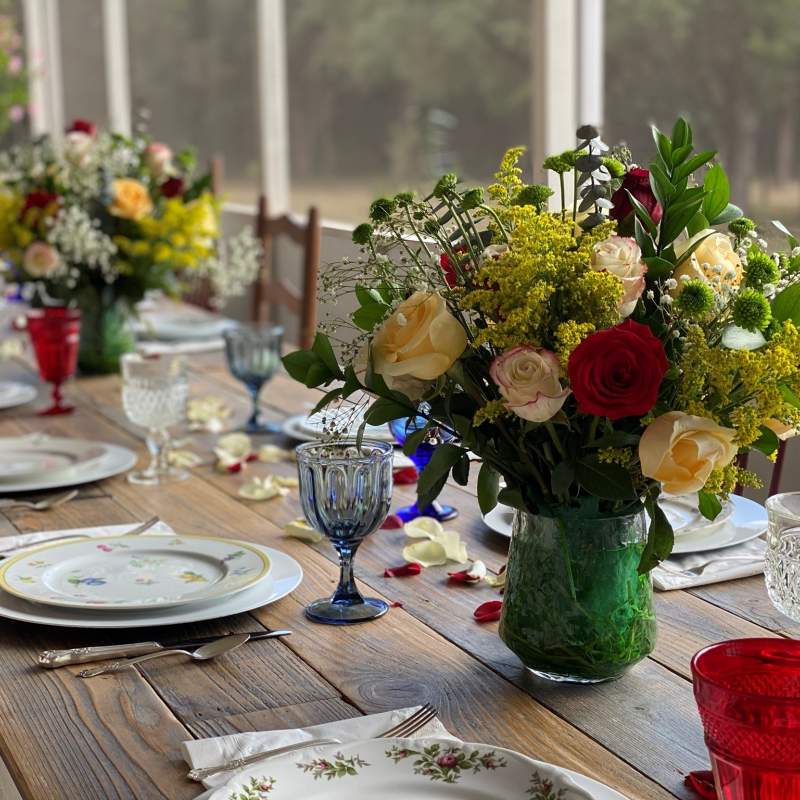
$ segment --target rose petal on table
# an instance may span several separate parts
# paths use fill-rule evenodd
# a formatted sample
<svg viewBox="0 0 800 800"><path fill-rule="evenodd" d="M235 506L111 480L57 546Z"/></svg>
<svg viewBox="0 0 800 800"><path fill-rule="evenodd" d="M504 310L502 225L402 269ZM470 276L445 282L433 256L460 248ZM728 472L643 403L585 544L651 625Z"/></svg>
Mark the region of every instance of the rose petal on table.
<svg viewBox="0 0 800 800"><path fill-rule="evenodd" d="M717 796L712 771L694 771L686 775L684 781L685 785L697 793L697 795L705 800L716 800Z"/></svg>
<svg viewBox="0 0 800 800"><path fill-rule="evenodd" d="M314 529L302 518L298 518L284 526L283 530L284 535L311 543L316 543L320 541L324 538L322 534Z"/></svg>
<svg viewBox="0 0 800 800"><path fill-rule="evenodd" d="M250 437L246 434L238 432L234 432L221 437L217 442L215 448L215 453L226 453L229 457L237 459L241 461L248 459L252 452L252 445Z"/></svg>
<svg viewBox="0 0 800 800"><path fill-rule="evenodd" d="M386 518L383 524L381 525L381 529L400 529L404 527L404 522L398 515L394 514L389 514Z"/></svg>
<svg viewBox="0 0 800 800"><path fill-rule="evenodd" d="M460 582L470 584L477 584L487 575L487 569L484 563L478 560L474 562L470 569L447 573L451 582Z"/></svg>
<svg viewBox="0 0 800 800"><path fill-rule="evenodd" d="M402 552L403 558L408 562L415 562L424 567L437 566L445 564L448 560L445 548L441 542L428 540L424 540L407 545Z"/></svg>
<svg viewBox="0 0 800 800"><path fill-rule="evenodd" d="M187 449L168 450L167 457L168 463L179 468L191 468L197 466L202 463L203 459L199 454Z"/></svg>
<svg viewBox="0 0 800 800"><path fill-rule="evenodd" d="M412 466L408 467L402 467L393 471L393 480L395 485L408 485L416 483L418 478L418 473L416 467Z"/></svg>
<svg viewBox="0 0 800 800"><path fill-rule="evenodd" d="M483 603L476 608L473 615L477 622L483 623L500 620L502 601L496 600L492 600Z"/></svg>
<svg viewBox="0 0 800 800"><path fill-rule="evenodd" d="M190 429L195 430L202 430L214 433L222 431L231 412L223 400L218 397L209 395L201 397L190 399L187 405L187 417Z"/></svg>
<svg viewBox="0 0 800 800"><path fill-rule="evenodd" d="M403 608L404 604L400 601L392 601L388 604L393 608Z"/></svg>
<svg viewBox="0 0 800 800"><path fill-rule="evenodd" d="M409 521L405 525L405 532L408 537L413 538L423 538L434 539L444 533L444 529L439 521L431 517L421 516Z"/></svg>
<svg viewBox="0 0 800 800"><path fill-rule="evenodd" d="M265 463L273 463L290 462L295 460L295 456L294 451L290 450L271 444L267 444L260 447L257 454L258 460Z"/></svg>
<svg viewBox="0 0 800 800"><path fill-rule="evenodd" d="M13 338L15 339L7 339L4 341L0 342L0 360L5 359L9 359L22 356L23 350L22 341L19 339Z"/></svg>
<svg viewBox="0 0 800 800"><path fill-rule="evenodd" d="M506 583L506 565L501 566L496 575L488 574L485 577L485 581L494 588L503 589Z"/></svg>
<svg viewBox="0 0 800 800"><path fill-rule="evenodd" d="M273 476L269 475L262 479L255 477L239 488L239 495L247 499L259 501L267 500L288 494L288 489L278 485Z"/></svg>
<svg viewBox="0 0 800 800"><path fill-rule="evenodd" d="M246 462L239 458L230 454L223 450L214 449L217 460L215 466L218 471L235 474L240 472L244 469Z"/></svg>
<svg viewBox="0 0 800 800"><path fill-rule="evenodd" d="M442 545L448 560L458 563L463 563L469 560L466 546L461 540L460 535L455 531L443 531L440 535L431 540Z"/></svg>
<svg viewBox="0 0 800 800"><path fill-rule="evenodd" d="M386 568L383 575L385 577L406 577L420 574L422 569L419 563L413 562L396 567Z"/></svg>
<svg viewBox="0 0 800 800"><path fill-rule="evenodd" d="M288 488L299 488L299 478L292 476L272 476L275 484L281 487Z"/></svg>

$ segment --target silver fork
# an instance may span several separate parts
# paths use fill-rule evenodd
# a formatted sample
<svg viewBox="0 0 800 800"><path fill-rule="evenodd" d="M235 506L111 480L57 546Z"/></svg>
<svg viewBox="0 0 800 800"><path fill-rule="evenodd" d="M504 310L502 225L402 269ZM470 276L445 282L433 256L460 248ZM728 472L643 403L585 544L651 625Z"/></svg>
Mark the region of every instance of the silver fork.
<svg viewBox="0 0 800 800"><path fill-rule="evenodd" d="M706 570L715 565L722 564L729 562L745 562L758 563L759 559L751 555L743 555L739 556L731 556L717 560L713 560L697 566L684 569L672 565L666 566L664 561L658 566L669 573L677 576L681 575L698 576L702 575Z"/></svg>
<svg viewBox="0 0 800 800"><path fill-rule="evenodd" d="M188 778L195 781L201 781L217 773L235 770L268 758L311 747L332 744L341 744L341 740L330 738L321 738L297 743L274 749L266 750L258 753L232 760L223 764L211 767L191 769L187 774ZM430 704L425 704L403 721L379 734L376 738L403 738L411 735L419 730L436 717L438 711Z"/></svg>
<svg viewBox="0 0 800 800"><path fill-rule="evenodd" d="M73 499L78 494L78 490L72 490L67 492L49 496L37 501L20 500L8 498L6 499L0 499L0 509L9 509L18 507L31 509L37 511L42 511L54 508Z"/></svg>

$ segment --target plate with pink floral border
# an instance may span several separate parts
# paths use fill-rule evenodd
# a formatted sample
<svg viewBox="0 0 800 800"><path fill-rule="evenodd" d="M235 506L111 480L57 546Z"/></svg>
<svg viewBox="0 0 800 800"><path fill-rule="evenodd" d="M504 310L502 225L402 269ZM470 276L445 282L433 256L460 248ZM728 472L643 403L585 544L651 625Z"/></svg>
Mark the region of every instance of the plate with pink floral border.
<svg viewBox="0 0 800 800"><path fill-rule="evenodd" d="M238 773L211 794L209 800L294 800L313 797L317 800L398 800L450 800L465 798L472 800L605 800L626 800L623 795L589 778L544 762L536 761L513 751L488 745L463 743L449 739L378 739L298 751L282 758L263 761Z"/></svg>

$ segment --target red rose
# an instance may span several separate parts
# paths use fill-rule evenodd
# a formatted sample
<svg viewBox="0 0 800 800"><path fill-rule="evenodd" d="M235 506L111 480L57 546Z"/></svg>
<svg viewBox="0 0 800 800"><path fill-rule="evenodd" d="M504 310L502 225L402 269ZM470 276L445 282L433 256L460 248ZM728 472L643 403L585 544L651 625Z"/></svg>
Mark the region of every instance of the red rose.
<svg viewBox="0 0 800 800"><path fill-rule="evenodd" d="M182 179L178 177L172 177L161 184L160 189L161 193L164 197L171 198L181 195L184 189L184 183Z"/></svg>
<svg viewBox="0 0 800 800"><path fill-rule="evenodd" d="M458 281L458 275L455 266L447 253L441 253L439 260L440 266L444 274L445 281L449 287L453 287L457 285ZM467 252L467 247L463 245L459 245L454 248L454 253L461 254Z"/></svg>
<svg viewBox="0 0 800 800"><path fill-rule="evenodd" d="M632 213L634 209L627 191L646 208L653 221L657 224L661 219L663 211L651 189L649 171L643 168L633 167L627 172L620 187L612 196L613 207L610 212L610 217L618 222L618 231L631 233L633 229Z"/></svg>
<svg viewBox="0 0 800 800"><path fill-rule="evenodd" d="M26 196L20 216L24 216L27 211L32 208L43 209L53 204L58 202L59 198L57 194L43 190L34 190Z"/></svg>
<svg viewBox="0 0 800 800"><path fill-rule="evenodd" d="M572 353L568 362L568 376L581 413L607 417L613 420L646 414L656 403L661 382L669 367L662 343L647 326L628 319L617 326L599 331L586 338Z"/></svg>
<svg viewBox="0 0 800 800"><path fill-rule="evenodd" d="M80 118L76 118L67 130L67 132L81 132L93 137L97 134L97 128L96 124L86 119Z"/></svg>

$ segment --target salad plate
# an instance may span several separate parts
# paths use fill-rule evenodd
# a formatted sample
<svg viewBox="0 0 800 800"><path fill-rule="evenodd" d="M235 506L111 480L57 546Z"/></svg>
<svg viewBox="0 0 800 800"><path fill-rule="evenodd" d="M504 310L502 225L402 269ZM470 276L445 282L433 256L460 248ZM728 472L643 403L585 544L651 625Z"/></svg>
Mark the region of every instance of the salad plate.
<svg viewBox="0 0 800 800"><path fill-rule="evenodd" d="M16 407L32 401L37 398L37 391L35 387L27 384L14 381L0 381L0 410Z"/></svg>
<svg viewBox="0 0 800 800"><path fill-rule="evenodd" d="M68 477L74 470L90 468L106 454L106 449L102 444L84 440L49 436L39 433L31 435L0 438L0 484L35 478L51 479L61 477Z"/></svg>
<svg viewBox="0 0 800 800"><path fill-rule="evenodd" d="M11 557L0 566L0 588L26 601L69 608L124 611L143 609L155 609L220 599L244 590L266 577L270 566L269 558L254 546L221 538L175 535L138 537L112 536L46 544Z"/></svg>

